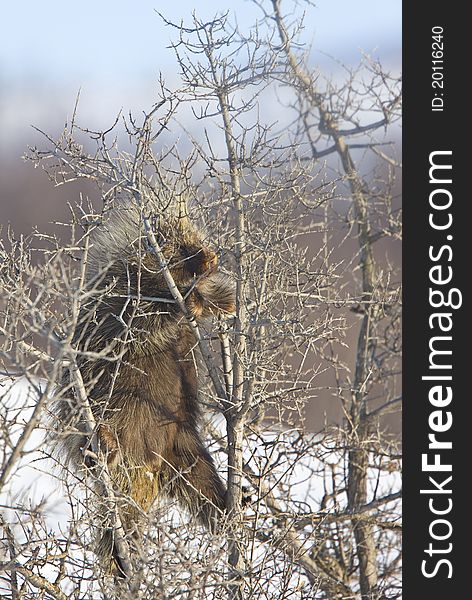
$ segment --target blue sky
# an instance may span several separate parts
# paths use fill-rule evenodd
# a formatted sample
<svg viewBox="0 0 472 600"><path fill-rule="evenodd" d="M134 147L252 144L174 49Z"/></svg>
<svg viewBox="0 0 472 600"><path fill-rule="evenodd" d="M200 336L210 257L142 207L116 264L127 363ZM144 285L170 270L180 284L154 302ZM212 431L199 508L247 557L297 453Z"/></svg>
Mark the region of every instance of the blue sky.
<svg viewBox="0 0 472 600"><path fill-rule="evenodd" d="M169 20L191 24L191 16L194 9L200 18L209 19L217 13L228 10L232 20L237 19L240 29L247 30L262 14L250 0L208 0L198 3L193 0L178 0L164 4L161 0L41 0L18 0L1 3L2 37L0 44L0 154L9 149L12 142L23 147L26 139L31 141L31 124L47 127L55 120L62 125L72 108L77 91L81 89L81 115L89 126L106 127L121 108L135 110L147 109L153 103L158 72L162 71L171 86L178 85L177 71L172 51L166 48L177 32L164 26L155 10L161 10ZM387 65L399 67L401 47L401 0L319 0L313 9L300 2L296 10L298 14L308 7L303 39L313 46L312 60L328 69L336 66L325 55L331 55L349 64L356 64L362 50L371 53ZM293 5L292 1L284 0L283 7L287 12Z"/></svg>
<svg viewBox="0 0 472 600"><path fill-rule="evenodd" d="M221 10L229 10L231 15L235 15L242 28L249 27L260 13L256 6L248 0L206 0L200 3L187 0L179 0L165 4L158 0L82 0L75 2L64 0L17 0L2 3L2 40L0 44L0 69L4 77L38 76L54 80L66 77L78 80L110 73L137 74L166 67L172 60L171 52L164 50L173 32L164 27L155 11L160 10L172 21L188 20L193 10L205 20ZM401 0L319 0L306 21L307 39L313 39L315 47L344 59L360 48L367 50L377 48L380 56L385 57L400 44ZM288 9L292 2L285 2L284 6Z"/></svg>

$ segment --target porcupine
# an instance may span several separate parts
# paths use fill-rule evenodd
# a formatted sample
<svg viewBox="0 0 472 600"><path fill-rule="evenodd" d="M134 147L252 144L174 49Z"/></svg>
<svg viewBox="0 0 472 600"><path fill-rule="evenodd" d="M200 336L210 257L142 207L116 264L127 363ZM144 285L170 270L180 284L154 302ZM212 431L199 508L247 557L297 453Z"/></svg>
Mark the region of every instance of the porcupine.
<svg viewBox="0 0 472 600"><path fill-rule="evenodd" d="M199 407L194 335L185 316L173 300L160 263L145 234L140 207L131 203L113 208L91 234L86 269L86 285L92 290L90 299L82 306L73 340L92 412L97 423L98 442L121 497L129 497L131 501L121 507L120 514L125 532L137 534L142 516L161 493L175 499L209 529L213 531L225 507L225 488L199 432ZM217 255L203 240L202 234L188 219L154 211L150 222L174 280L184 298L188 311L198 320L209 316L232 313L235 307L234 290L230 278L217 271ZM87 472L84 462L84 450L89 442L73 388L57 402L54 412L60 433L56 437L56 447L75 472ZM113 530L105 524L98 528L96 550L107 570L120 573L119 557L113 542ZM64 377L64 389L70 380Z"/></svg>

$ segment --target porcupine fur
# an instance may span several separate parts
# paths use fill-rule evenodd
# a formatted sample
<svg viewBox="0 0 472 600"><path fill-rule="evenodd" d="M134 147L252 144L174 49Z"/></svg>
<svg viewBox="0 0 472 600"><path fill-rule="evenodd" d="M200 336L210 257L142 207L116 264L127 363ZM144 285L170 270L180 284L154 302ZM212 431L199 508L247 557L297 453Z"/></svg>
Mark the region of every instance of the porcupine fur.
<svg viewBox="0 0 472 600"><path fill-rule="evenodd" d="M86 269L86 285L92 291L81 309L73 341L92 412L98 427L97 431L100 450L106 457L110 473L120 497L129 497L130 501L121 503L120 516L126 533L137 535L142 517L160 494L174 498L210 530L214 529L225 507L225 487L204 444L199 431L200 413L194 337L187 320L172 298L157 256L150 245L144 230L140 207L132 203L113 208L91 234ZM234 288L229 278L217 272L217 255L204 241L201 232L186 218L162 214L155 208L150 221L174 280L185 299L188 310L198 320L214 315L232 313L235 307ZM54 408L56 424L56 449L74 472L87 474L84 464L84 450L89 444L76 395L65 376L64 389L70 388ZM120 571L119 559L113 541L113 531L104 520L98 527L96 551L109 570Z"/></svg>

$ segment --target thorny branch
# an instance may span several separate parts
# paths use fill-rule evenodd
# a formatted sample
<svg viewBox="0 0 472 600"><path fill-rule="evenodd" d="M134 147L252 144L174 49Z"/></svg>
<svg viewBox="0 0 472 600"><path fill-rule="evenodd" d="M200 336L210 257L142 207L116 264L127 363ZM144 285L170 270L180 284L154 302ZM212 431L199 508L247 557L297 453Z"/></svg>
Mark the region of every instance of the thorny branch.
<svg viewBox="0 0 472 600"><path fill-rule="evenodd" d="M397 408L402 395L398 388L400 333L399 290L394 267L382 256L384 241L400 239L400 213L394 189L399 161L386 134L398 117L400 97L395 79L376 63L364 62L360 76L348 69L345 82L323 81L302 51L297 35L302 31L301 20L285 17L281 0L257 2L263 18L249 34L231 24L227 14L203 23L195 15L191 26L165 21L179 37L173 45L182 82L179 90L168 90L161 77L157 102L141 121L119 115L111 128L97 133L77 125L78 104L59 141L46 135L46 150L32 148L29 157L58 186L84 178L98 187L98 201L78 202L68 225L70 242L58 237L36 238L50 245L34 261L28 243L8 232L0 251L0 319L2 372L19 374L32 392L15 404L11 377L0 389L2 441L0 448L0 478L5 577L0 580L16 598L39 593L58 598L108 597L165 598L357 598L368 600L399 597L399 456L394 437L385 435L384 415ZM84 284L88 234L110 207L125 200L139 204L149 248L156 255L173 300L192 329L205 367L199 391L202 403L223 416L227 431L208 427L218 446L210 449L227 468L229 517L219 535L209 536L193 529L181 514L160 503L151 509L142 543L126 539L116 507L119 502L95 437L99 424L92 416L72 341L79 310L93 294L105 300L113 289L100 290L100 276L90 290ZM64 368L70 371L71 387L82 402L90 442L84 450L100 463L96 484L106 501L122 568L130 577L125 587L100 576L86 541L92 513L80 478L73 472L64 484L71 524L52 533L47 521L47 502L25 503L16 488L21 470L41 463L44 446L32 447L38 427L47 427L47 412ZM157 200L163 211L188 209L188 217L205 226L209 241L219 254L221 267L235 278L237 302L235 319L217 325L218 335L210 334L190 316L182 291L175 284L147 208L147 199ZM322 404L318 415L336 405L343 421L337 429L318 417L315 434L306 433L310 408ZM128 296L125 301L158 306L169 299ZM103 353L83 352L88 360L117 360L109 347ZM119 151L118 142L124 131L133 150ZM360 169L360 156L377 161L373 169ZM268 94L277 105L278 123L270 117ZM184 131L189 143L168 141Z"/></svg>

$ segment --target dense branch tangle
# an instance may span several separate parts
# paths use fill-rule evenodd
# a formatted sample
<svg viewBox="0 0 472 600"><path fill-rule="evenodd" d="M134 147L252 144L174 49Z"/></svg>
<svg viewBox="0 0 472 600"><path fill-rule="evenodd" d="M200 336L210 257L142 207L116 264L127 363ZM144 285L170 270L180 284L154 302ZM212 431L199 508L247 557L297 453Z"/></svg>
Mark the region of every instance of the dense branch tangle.
<svg viewBox="0 0 472 600"><path fill-rule="evenodd" d="M398 453L392 440L382 435L381 413L396 407L399 334L398 285L374 249L381 239L399 237L400 224L392 193L396 160L383 133L397 117L399 98L393 79L376 64L371 65L372 85L356 96L355 74L349 72L346 83L321 85L301 51L295 35L302 27L288 25L280 0L261 3L261 22L246 36L224 16L205 23L195 17L191 26L166 22L178 36L173 46L183 83L180 89L169 92L162 79L156 105L141 119L118 119L110 131L94 132L78 127L75 116L58 141L47 136L47 149L32 149L30 159L43 168L58 186L82 178L93 182L100 190L100 204L79 204L71 219L71 244L55 241L29 282L16 276L13 257L5 247L2 265L2 312L3 358L31 381L38 376L50 381L23 435L4 449L1 480L8 486L48 397L60 377L61 364L72 370L73 384L86 408L87 398L70 344L77 306L98 290L86 290L74 270L76 259L86 251L88 232L114 204L125 200L140 205L150 251L157 256L172 297L195 334L195 350L200 356L200 400L217 415L208 430L219 441L213 450L227 470L227 519L216 537L197 531L182 516L170 523L166 507L155 506L148 515L148 530L134 557L117 521L113 525L135 597L261 598L398 598ZM223 269L236 283L236 315L209 328L198 326L186 308L185 295L174 283L146 206L149 197L159 201L163 216L177 202L189 218L202 225ZM85 597L98 589L104 596L129 594L129 587L92 577L76 580L78 553L48 560L58 568L57 586L48 587L42 569L46 559L30 550L39 540L32 534L22 555L15 547L13 527L8 541L12 586L19 577L60 598L62 581L73 581L71 598ZM339 431L325 425L318 410L317 435L306 432L306 417L317 402L339 405L345 426ZM358 163L359 152L384 156L387 164L369 181ZM68 544L78 544L85 570L95 567L77 531L79 518L74 514ZM103 493L111 507L118 501L105 467L102 476ZM118 151L120 127L132 142L128 152ZM129 303L151 302L159 310L161 298L127 297ZM28 252L22 249L23 274L32 267ZM19 287L31 284L37 292L28 299ZM51 318L51 306L59 306L64 318ZM75 511L77 496L70 491L70 503ZM245 503L243 486L249 487L250 501ZM64 541L59 535L55 545L63 549ZM186 141L171 142L184 132ZM91 440L97 427L90 422Z"/></svg>

